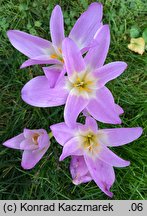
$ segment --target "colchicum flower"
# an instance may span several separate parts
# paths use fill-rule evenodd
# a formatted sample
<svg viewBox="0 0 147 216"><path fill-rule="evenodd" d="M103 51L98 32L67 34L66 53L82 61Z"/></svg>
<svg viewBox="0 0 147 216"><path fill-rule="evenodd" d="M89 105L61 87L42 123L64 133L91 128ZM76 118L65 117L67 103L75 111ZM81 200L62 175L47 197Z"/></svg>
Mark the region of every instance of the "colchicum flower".
<svg viewBox="0 0 147 216"><path fill-rule="evenodd" d="M119 61L110 63L103 66L108 52L110 41L110 33L108 25L103 25L98 31L93 41L94 45L90 48L85 57L83 58L79 48L75 44L72 39L66 38L64 39L62 49L63 56L67 72L67 76L61 76L61 81L60 78L54 87L55 88L49 89L50 83L50 79L56 80L55 73L51 73L50 70L46 69L45 76L39 76L31 80L23 87L22 92L22 99L27 103L34 106L44 107L48 107L52 106L52 100L55 101L55 106L61 105L60 100L58 102L58 98L62 99L63 104L65 104L64 117L67 124L71 126L75 123L78 116L86 107L87 112L99 121L106 123L119 124L121 123L121 119L119 118L119 114L123 112L122 108L115 104L113 97L109 89L104 86L107 82L117 77L126 69L127 65L125 62L121 62ZM56 87L60 84L60 88Z"/></svg>
<svg viewBox="0 0 147 216"><path fill-rule="evenodd" d="M19 135L12 138L3 143L4 146L15 149L23 150L21 166L25 169L32 169L40 160L46 152L48 149L50 145L50 142L49 137L45 129L38 129L34 130L24 129L23 133L19 134Z"/></svg>
<svg viewBox="0 0 147 216"><path fill-rule="evenodd" d="M21 68L23 68L31 65L40 64L52 64L61 65L62 70L63 68L64 62L62 54L62 42L65 38L64 33L64 24L62 10L58 4L54 9L51 16L50 21L50 31L52 43L49 41L36 36L34 36L18 30L8 30L7 34L10 41L14 47L29 58L29 59L22 64ZM101 25L102 16L102 12L103 8L101 3L97 3L95 2L90 5L87 10L80 17L75 24L71 31L69 35L70 38L73 39L83 53L87 50L96 32Z"/></svg>
<svg viewBox="0 0 147 216"><path fill-rule="evenodd" d="M106 194L112 198L113 194L110 189L115 180L115 176L114 167L124 167L129 166L130 162L119 157L107 147L121 146L131 142L140 137L142 130L140 127L132 128L98 129L97 120L105 123L120 124L121 120L119 116L123 113L123 109L119 105L115 103L113 96L105 84L119 76L126 69L127 65L125 62L117 61L104 65L105 60L109 49L110 41L110 34L109 25L102 25L102 4L94 2L90 5L77 21L71 31L68 38L65 38L63 16L62 11L59 5L55 7L51 15L50 22L50 30L52 42L26 33L18 30L9 30L7 34L10 41L14 47L29 58L29 59L22 64L20 68L38 64L51 64L47 67L43 67L44 75L35 77L24 86L21 92L22 99L27 103L33 106L42 107L50 107L64 105L65 103L64 116L65 122L55 124L50 127L52 132L50 138L45 129L38 129L34 130L26 129L20 134L4 142L3 145L10 148L23 150L21 166L25 169L31 169L39 162L50 146L50 139L53 135L58 143L63 146L63 150L59 160L61 161L71 155L70 170L73 182L76 185L94 180L98 187ZM145 44L141 38L136 39L131 39L131 44L127 45L129 49L142 54L145 48ZM77 119L81 111L86 118L85 124L78 123Z"/></svg>
<svg viewBox="0 0 147 216"><path fill-rule="evenodd" d="M135 128L125 128L103 129L98 130L97 123L93 118L87 116L85 126L79 123L73 128L68 127L64 122L57 124L51 126L51 129L54 136L58 143L62 145L63 149L62 153L60 157L60 161L64 160L67 156L72 156L71 166L70 168L72 176L74 180L74 183L79 184L79 183L89 181L93 179L99 188L105 193L109 196L114 195L109 191L115 179L115 175L114 172L113 167L122 167L129 166L130 162L122 159L112 152L108 147L120 146L131 142L138 138L142 133L142 128L139 127Z"/></svg>

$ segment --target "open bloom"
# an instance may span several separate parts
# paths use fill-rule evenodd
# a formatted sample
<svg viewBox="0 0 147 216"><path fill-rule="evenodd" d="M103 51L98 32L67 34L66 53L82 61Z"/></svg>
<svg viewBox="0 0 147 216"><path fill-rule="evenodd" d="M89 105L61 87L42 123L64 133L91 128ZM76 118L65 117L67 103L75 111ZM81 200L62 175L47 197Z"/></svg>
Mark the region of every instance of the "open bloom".
<svg viewBox="0 0 147 216"><path fill-rule="evenodd" d="M49 41L36 36L34 36L18 30L9 30L7 33L9 39L13 46L29 58L29 59L22 64L21 68L23 68L31 65L40 64L59 64L63 67L64 62L62 54L62 42L64 39L64 26L62 10L58 4L54 9L51 16L50 21L50 31L51 35L52 43ZM101 3L92 3L84 13L80 17L75 24L70 33L69 37L73 39L81 50L83 52L87 50L96 32L101 25L102 16L102 12L103 8Z"/></svg>
<svg viewBox="0 0 147 216"><path fill-rule="evenodd" d="M23 133L19 134L19 135L12 138L3 143L4 146L15 149L23 150L21 166L25 169L32 169L40 160L46 152L48 149L50 145L50 142L49 137L45 129L38 129L34 130L24 129Z"/></svg>
<svg viewBox="0 0 147 216"><path fill-rule="evenodd" d="M129 166L130 162L122 159L112 152L108 147L120 146L131 142L138 138L142 133L142 128L139 127L135 128L125 128L103 129L98 130L97 123L93 118L87 116L85 126L79 123L73 128L68 127L64 122L57 124L51 126L51 129L54 136L58 143L62 145L63 149L62 153L60 157L60 161L64 159L69 156L79 156L84 158L80 159L79 170L82 170L83 166L83 171L76 170L77 174L79 174L81 179L79 180L82 182L90 180L92 178L101 190L109 196L112 196L112 194L109 190L115 179L113 167L122 167ZM79 177L74 176L74 180L78 183ZM72 170L72 176L74 174Z"/></svg>
<svg viewBox="0 0 147 216"><path fill-rule="evenodd" d="M108 25L103 25L98 31L93 41L94 45L89 50L84 59L80 51L80 50L74 42L74 41L68 38L64 38L62 49L64 59L67 72L67 76L62 76L62 82L60 82L60 92L56 93L56 88L57 82L51 92L55 92L54 96L49 90L50 80L55 80L55 73L51 73L49 68L45 68L46 72L44 78L40 76L35 78L31 80L23 87L22 92L22 99L29 104L34 106L47 107L53 106L51 102L56 100L56 106L59 106L58 97L62 98L65 104L64 117L67 124L71 126L75 123L78 116L85 108L89 114L99 121L106 123L118 124L122 122L118 115L124 111L117 105L115 103L112 95L108 88L105 87L105 84L109 81L117 77L124 71L127 66L126 62L121 62L119 61L110 63L103 66L104 62L106 58L109 47L110 41L110 33ZM50 100L47 99L50 97ZM46 103L43 101L46 100Z"/></svg>

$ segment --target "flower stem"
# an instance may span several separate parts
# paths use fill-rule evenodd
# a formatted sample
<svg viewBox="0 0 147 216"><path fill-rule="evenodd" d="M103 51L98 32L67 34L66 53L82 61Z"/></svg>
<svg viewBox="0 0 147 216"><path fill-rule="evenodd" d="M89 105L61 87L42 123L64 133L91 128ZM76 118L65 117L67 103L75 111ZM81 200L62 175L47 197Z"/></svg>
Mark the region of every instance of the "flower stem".
<svg viewBox="0 0 147 216"><path fill-rule="evenodd" d="M53 136L53 133L51 132L48 133L50 140Z"/></svg>

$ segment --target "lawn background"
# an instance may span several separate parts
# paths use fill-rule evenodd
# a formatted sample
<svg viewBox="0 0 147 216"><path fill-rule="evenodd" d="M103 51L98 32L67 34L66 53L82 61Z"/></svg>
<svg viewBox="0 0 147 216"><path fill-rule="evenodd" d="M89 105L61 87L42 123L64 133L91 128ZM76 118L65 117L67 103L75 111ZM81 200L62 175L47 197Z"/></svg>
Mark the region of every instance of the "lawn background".
<svg viewBox="0 0 147 216"><path fill-rule="evenodd" d="M147 88L145 89L147 85L147 56L145 52L142 56L128 50L127 45L130 40L130 28L135 25L139 27L141 32L147 25L147 5L146 0L107 0L102 2L104 6L104 17L103 22L110 24L111 34L111 41L110 50L106 62L121 60L127 62L128 67L124 74L107 85L114 95L116 103L119 103L125 111L122 117L122 127L134 127L139 126L143 127L144 131L143 135L136 141L128 145L112 149L123 158L131 161L131 166L124 168L115 168L116 174L116 180L112 188L114 195L113 199L147 199L147 143L145 139L145 132L147 128ZM48 129L49 125L63 121L63 107L47 108L38 108L29 106L23 102L20 95L20 91L26 82L37 75L43 74L40 66L36 66L20 70L19 67L27 57L12 47L6 35L7 29L18 29L42 37L46 39L50 39L49 30L49 20L52 10L57 3L61 6L64 14L66 35L67 35L78 17L87 7L93 1L81 0L66 0L62 1L48 0L23 1L19 0L0 0L0 60L0 85L1 89L0 100L0 107L1 115L0 120L1 130L0 134L1 140L1 144L6 140L22 132L23 128L26 127L31 129L40 128ZM23 170L20 165L21 159L21 152L16 150L8 149L0 145L0 199L110 199L101 192L94 182L78 186L74 186L71 181L71 177L68 169L70 160L69 158L62 162L57 161L61 153L61 148L52 137L52 143L50 148L44 157L33 170L27 171ZM100 123L100 128L109 127L119 127L121 126L108 125ZM82 116L79 120L82 121Z"/></svg>

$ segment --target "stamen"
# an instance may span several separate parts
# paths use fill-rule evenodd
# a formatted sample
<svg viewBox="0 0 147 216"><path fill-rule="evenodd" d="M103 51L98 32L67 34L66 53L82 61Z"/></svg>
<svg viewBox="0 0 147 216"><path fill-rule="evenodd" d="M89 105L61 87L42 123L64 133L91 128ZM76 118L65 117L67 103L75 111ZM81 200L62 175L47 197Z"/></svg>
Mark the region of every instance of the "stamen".
<svg viewBox="0 0 147 216"><path fill-rule="evenodd" d="M50 57L54 59L57 59L59 57L55 54L52 54Z"/></svg>
<svg viewBox="0 0 147 216"><path fill-rule="evenodd" d="M91 131L90 131L86 134L82 135L81 144L83 149L89 154L91 154L89 155L93 157L99 152L100 148L100 144L98 143L98 139L97 134L95 134Z"/></svg>
<svg viewBox="0 0 147 216"><path fill-rule="evenodd" d="M59 51L62 55L62 52L61 48L58 48Z"/></svg>
<svg viewBox="0 0 147 216"><path fill-rule="evenodd" d="M50 58L59 60L59 62L60 60L63 64L64 62L63 58L59 56L56 54L52 54L51 56L50 54Z"/></svg>
<svg viewBox="0 0 147 216"><path fill-rule="evenodd" d="M79 93L87 92L88 93L92 93L92 88L95 84L95 79L94 81L93 77L88 76L88 75L85 71L83 75L82 73L82 77L81 74L78 75L72 85L73 85L73 87L77 89Z"/></svg>
<svg viewBox="0 0 147 216"><path fill-rule="evenodd" d="M33 141L35 145L38 145L38 140L39 134L35 133L32 138L32 142Z"/></svg>

